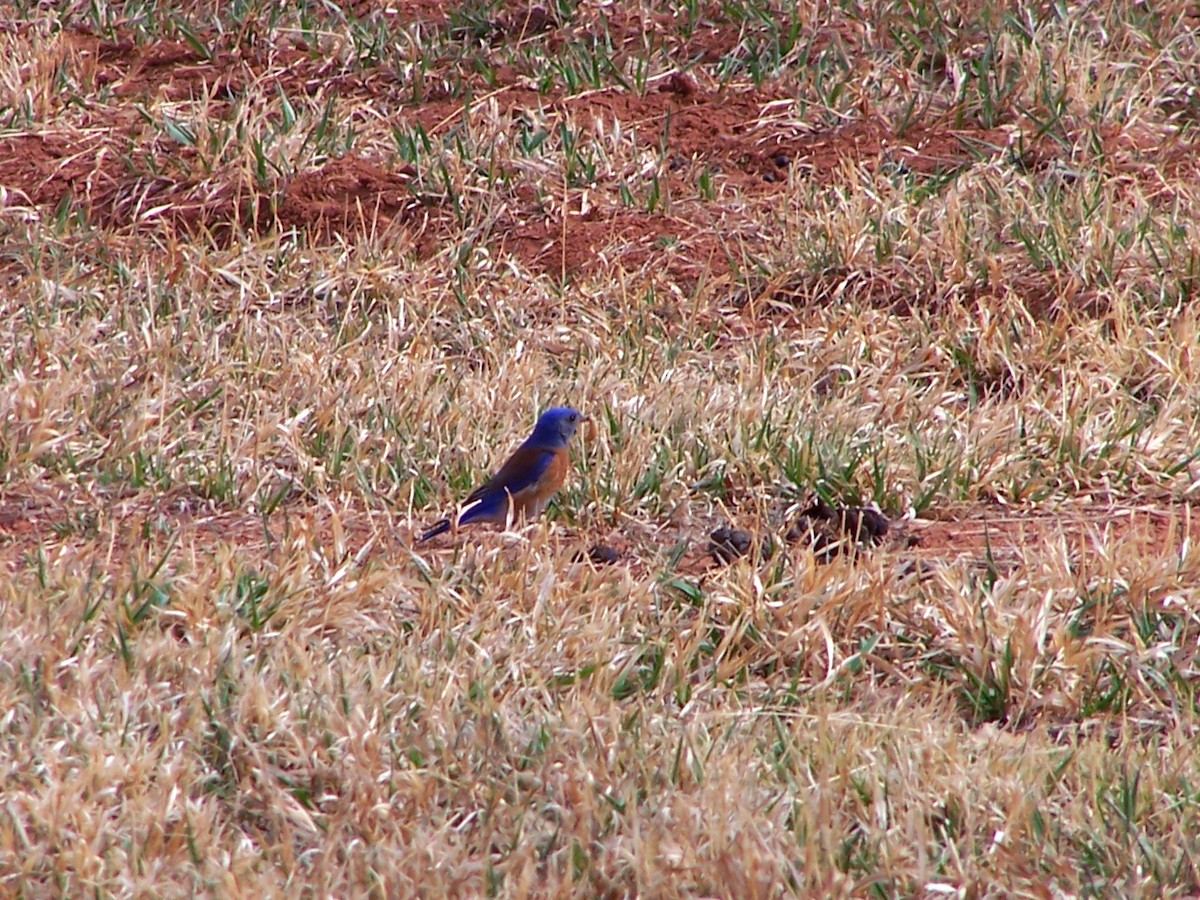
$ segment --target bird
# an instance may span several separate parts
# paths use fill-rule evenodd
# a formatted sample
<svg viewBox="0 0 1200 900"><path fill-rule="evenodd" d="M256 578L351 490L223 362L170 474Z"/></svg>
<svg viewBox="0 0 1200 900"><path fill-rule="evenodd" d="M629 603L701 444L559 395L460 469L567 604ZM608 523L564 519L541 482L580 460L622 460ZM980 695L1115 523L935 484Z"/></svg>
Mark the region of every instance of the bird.
<svg viewBox="0 0 1200 900"><path fill-rule="evenodd" d="M569 442L582 422L591 420L570 407L554 407L542 413L529 437L518 447L492 478L472 492L459 508L456 517L443 519L418 537L418 543L449 531L455 521L458 526L474 522L487 522L500 525L523 518L527 520L535 518L564 483L570 466L568 451Z"/></svg>

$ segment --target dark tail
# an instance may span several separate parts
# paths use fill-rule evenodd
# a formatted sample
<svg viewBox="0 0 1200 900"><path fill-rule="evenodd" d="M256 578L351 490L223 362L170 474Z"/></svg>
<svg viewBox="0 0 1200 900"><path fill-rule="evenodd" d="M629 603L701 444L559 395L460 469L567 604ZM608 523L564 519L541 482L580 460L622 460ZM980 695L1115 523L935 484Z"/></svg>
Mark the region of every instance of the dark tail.
<svg viewBox="0 0 1200 900"><path fill-rule="evenodd" d="M450 519L443 519L421 535L417 540L417 543L423 542L436 536L444 533L450 530L451 524Z"/></svg>

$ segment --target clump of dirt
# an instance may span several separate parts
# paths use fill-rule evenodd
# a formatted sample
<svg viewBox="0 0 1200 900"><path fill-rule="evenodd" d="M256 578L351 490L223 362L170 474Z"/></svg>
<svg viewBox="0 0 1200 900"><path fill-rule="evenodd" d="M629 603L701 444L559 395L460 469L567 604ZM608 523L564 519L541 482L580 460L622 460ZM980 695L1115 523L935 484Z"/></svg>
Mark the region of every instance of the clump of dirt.
<svg viewBox="0 0 1200 900"><path fill-rule="evenodd" d="M104 136L80 138L52 132L39 134L19 135L0 140L0 183L10 194L9 204L21 199L50 213L67 199L85 202L94 194L114 189L124 178L123 168L117 155L108 151Z"/></svg>
<svg viewBox="0 0 1200 900"><path fill-rule="evenodd" d="M880 512L867 508L854 506L834 507L819 497L800 514L784 536L788 543L802 542L811 547L819 561L827 562L842 554L855 554L880 544L888 534L891 527L889 520Z"/></svg>
<svg viewBox="0 0 1200 900"><path fill-rule="evenodd" d="M329 162L317 170L300 174L286 186L279 212L279 222L283 227L317 232L322 235L371 231L399 219L415 221L423 206L408 188L417 171L408 165L392 173L371 162L354 156L347 156Z"/></svg>
<svg viewBox="0 0 1200 900"><path fill-rule="evenodd" d="M865 507L847 506L834 507L822 499L818 498L799 514L783 536L784 544L803 544L812 549L818 561L827 562L842 554L857 554L880 544L891 531L891 523L882 513ZM747 530L724 525L711 532L707 553L718 563L727 564L752 552L756 544L755 534ZM757 541L760 558L769 559L775 551L776 541L770 533L764 533Z"/></svg>
<svg viewBox="0 0 1200 900"><path fill-rule="evenodd" d="M589 548L586 555L589 561L596 565L610 565L615 564L623 558L623 554L613 546L603 543L596 543Z"/></svg>
<svg viewBox="0 0 1200 900"><path fill-rule="evenodd" d="M720 526L710 534L709 553L719 563L727 564L751 552L754 542L754 536L749 530ZM769 536L764 536L764 541L761 546L764 557L769 555L773 548Z"/></svg>

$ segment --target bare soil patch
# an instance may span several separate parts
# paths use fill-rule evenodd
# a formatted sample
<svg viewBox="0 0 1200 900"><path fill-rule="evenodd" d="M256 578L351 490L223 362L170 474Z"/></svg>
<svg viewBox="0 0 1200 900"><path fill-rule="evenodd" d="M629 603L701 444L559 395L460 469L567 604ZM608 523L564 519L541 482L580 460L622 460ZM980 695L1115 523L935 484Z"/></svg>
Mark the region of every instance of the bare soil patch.
<svg viewBox="0 0 1200 900"><path fill-rule="evenodd" d="M392 558L423 529L417 522L411 532L386 510L371 510L352 503L332 514L327 506L294 503L268 517L219 508L180 489L148 501L137 497L98 503L97 498L18 494L10 489L0 496L0 557L11 571L27 563L31 551L69 554L90 545L101 532L111 558L124 559L147 524L176 535L186 546L202 552L233 543L249 555L268 555L275 541L297 523L324 543L336 542L353 555L370 544L372 557ZM1181 552L1200 541L1200 517L1191 504L1099 504L1079 503L1057 512L977 506L943 510L937 519L895 520L880 541L864 542L856 558L884 554L899 561L946 565L961 561L997 566L1008 574L1034 551L1057 545L1074 558L1109 552L1113 545L1150 559ZM679 571L695 575L717 570L738 557L815 552L818 563L827 561L806 537L763 530L752 523L739 522L752 542L764 542L762 550L746 545L726 554L714 553L711 532L720 520L704 518L683 529L672 528L658 535L607 531L596 533L567 529L562 535L583 557L595 545L613 549L615 557L604 553L591 561L601 564L621 563L645 575L655 558L681 543L689 545ZM490 543L498 538L489 527L475 527L458 536L437 539L421 550L434 555L475 543Z"/></svg>
<svg viewBox="0 0 1200 900"><path fill-rule="evenodd" d="M80 133L18 135L0 139L0 185L47 214L68 200L105 227L176 230L225 238L232 229L294 228L319 240L376 230L398 219L427 254L444 246L458 226L446 198L412 188L413 168L391 157L354 154L317 164L271 185L257 184L238 166L198 175L197 148L159 139L148 148L134 139L147 128L135 109L150 98L176 103L206 97L213 116L245 97L285 93L369 103L396 125L419 124L435 142L446 138L463 117L463 100L440 98L435 86L420 100L404 96L395 72L385 66L350 71L306 48L221 49L208 58L183 41L107 42L77 31L64 37L67 57L82 81L111 91L109 104L88 108ZM616 89L541 93L516 84L493 90L480 75L468 76L464 86L511 118L537 109L578 125L582 137L592 136L595 125L637 132L665 160L657 177L665 210L630 209L610 182L548 190L568 202L555 210L538 201L500 210L493 229L495 245L534 273L579 277L618 265L627 271L661 271L686 287L731 275L731 258L769 244L750 214L796 178L822 182L838 178L849 167L888 167L922 176L949 171L982 157L1002 155L1013 141L1012 130L914 124L899 134L882 120L869 117L831 129L795 117L792 97L779 90L727 88L677 72L648 86L646 94ZM704 58L699 42L713 40L708 56L727 53L729 41L703 29L692 35L690 49ZM720 198L697 198L700 175L721 183ZM419 5L402 14L427 19L434 11ZM625 248L621 260L603 251L615 241ZM540 30L553 29L553 22L538 20Z"/></svg>

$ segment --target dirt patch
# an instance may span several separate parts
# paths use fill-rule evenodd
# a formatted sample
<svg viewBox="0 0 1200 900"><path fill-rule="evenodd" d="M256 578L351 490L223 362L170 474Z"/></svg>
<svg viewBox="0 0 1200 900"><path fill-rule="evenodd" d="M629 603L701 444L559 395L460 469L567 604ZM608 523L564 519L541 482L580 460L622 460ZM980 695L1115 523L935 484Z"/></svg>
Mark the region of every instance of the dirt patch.
<svg viewBox="0 0 1200 900"><path fill-rule="evenodd" d="M558 223L541 216L506 224L497 240L499 251L510 254L532 270L558 277L573 277L592 271L637 273L663 277L680 284L693 284L705 275L720 277L729 273L732 251L724 246L721 236L701 226L710 217L701 213L696 216L650 214L629 210L603 211L595 210L581 216L569 215Z"/></svg>
<svg viewBox="0 0 1200 900"><path fill-rule="evenodd" d="M927 174L948 171L1006 150L1012 141L1011 132L1001 129L925 126L911 126L900 134L879 118L868 117L833 128L818 127L796 115L794 98L784 93L761 90L736 91L698 85L694 78L675 73L643 96L621 91L603 91L561 100L558 106L579 122L618 124L627 133L633 130L666 149L664 158L695 161L707 165L746 192L776 192L788 181L787 171L794 167L800 176L826 182L837 177L845 166L865 166L872 170L887 164L896 170Z"/></svg>
<svg viewBox="0 0 1200 900"><path fill-rule="evenodd" d="M435 250L458 224L435 197L415 198L408 188L417 171L387 161L354 154L318 165L273 188L257 184L236 168L206 174L194 147L162 139L132 144L140 123L134 107L152 97L174 102L206 98L214 115L252 90L362 97L394 106L396 121L416 123L437 141L459 125L463 101L428 96L420 102L401 97L397 74L384 65L348 74L333 60L318 59L306 45L218 49L206 54L184 41L166 41L145 45L75 33L64 37L81 81L109 91L116 103L91 109L84 134L19 135L0 141L0 185L37 208L49 209L70 200L105 227L168 228L222 238L234 228L295 228L319 240L373 230L400 219L428 237L417 245ZM633 206L617 202L615 184L582 185L595 199L585 214L561 216L533 204L501 211L494 243L533 272L574 276L617 266L631 272L652 268L688 287L704 276L721 278L730 271L729 251L714 235L729 237L743 249L760 243L728 202L698 198L700 177L720 179L725 196L767 196L783 189L792 177L831 179L845 166L894 164L924 174L965 164L984 146L1002 146L1003 133L925 129L898 137L874 119L819 132L794 117L791 98L768 90L733 91L678 71L652 85L644 95L610 89L571 96L542 94L520 85L490 92L480 75L469 86L512 118L540 108L592 138L597 127L634 132L661 153L661 189L672 208L656 213L641 195ZM560 26L544 9L518 4L500 11L492 24L499 34L545 32ZM623 42L672 32L676 17L658 14L649 18L621 13L607 22ZM730 26L698 25L688 39L692 51L724 34L711 53L725 53L736 39ZM437 4L407 4L396 13L414 21L433 20Z"/></svg>
<svg viewBox="0 0 1200 900"><path fill-rule="evenodd" d="M131 547L125 545L150 522L175 534L189 547L208 550L229 542L268 553L274 532L299 526L320 534L324 543L335 539L356 552L370 542L375 552L390 553L411 543L420 530L419 522L412 534L388 512L342 504L335 521L326 505L292 504L265 519L252 513L218 509L183 490L148 501L136 497L100 504L95 499L8 492L0 500L0 561L10 572L24 566L37 551L52 554L84 552L99 539L109 554L123 559ZM1080 506L1055 513L1029 512L977 506L945 511L945 518L893 522L885 535L864 543L863 556L886 554L921 565L966 561L1011 573L1029 554L1029 547L1061 546L1070 557L1081 559L1103 552L1104 547L1133 545L1144 558L1154 558L1200 540L1200 514L1189 504ZM684 533L633 535L615 532L598 535L552 527L577 544L581 559L596 540L614 551L615 559L599 560L599 564L619 563L645 575L653 556L683 541L689 547L676 569L680 574L698 577L723 567L730 561L713 555L713 523L698 523ZM491 528L471 528L458 537L431 541L427 551L437 553L465 542L488 542L494 539ZM771 535L762 556L810 546L792 536ZM751 542L769 536L745 532Z"/></svg>
<svg viewBox="0 0 1200 900"><path fill-rule="evenodd" d="M20 135L0 140L0 185L16 198L26 199L31 205L51 211L68 198L87 198L97 193L112 190L120 185L124 172L118 158L110 149L103 134L80 139L60 134Z"/></svg>
<svg viewBox="0 0 1200 900"><path fill-rule="evenodd" d="M785 277L761 284L752 293L740 288L731 296L734 307L789 313L796 309L819 308L836 303L859 304L907 316L919 310L943 310L952 305L972 309L991 309L1016 296L1034 318L1047 318L1065 310L1101 315L1107 310L1107 304L1094 288L1083 290L1072 275L1051 269L1039 271L1032 268L1006 276L1003 281L984 285L974 284L951 288L910 277L898 278L890 271L831 266L809 272L787 273Z"/></svg>
<svg viewBox="0 0 1200 900"><path fill-rule="evenodd" d="M396 172L389 172L370 162L350 155L328 163L319 170L303 173L287 184L279 214L279 223L285 227L327 235L331 233L350 234L385 226L400 218L415 218L423 205L412 194L408 188L417 171L408 166Z"/></svg>
<svg viewBox="0 0 1200 900"><path fill-rule="evenodd" d="M182 147L173 161L124 157L101 136L80 140L61 135L29 135L0 140L0 184L16 199L49 213L67 201L80 207L97 223L109 228L168 229L189 234L206 233L220 242L236 228L292 228L326 241L335 235L374 232L398 220L414 222L422 230L441 220L436 214L422 215L423 203L408 190L415 170L408 166L391 171L351 154L286 181L277 195L239 175L222 179L206 179L170 172L184 167L194 151ZM139 172L128 169L131 162L141 168Z"/></svg>
<svg viewBox="0 0 1200 900"><path fill-rule="evenodd" d="M582 144L634 133L645 158L636 170L574 175L516 158L499 173L512 190L492 193L492 206L478 213L480 240L533 273L568 279L617 270L674 282L682 291L758 268L774 236L762 233L763 210L801 182L827 184L864 171L918 179L948 176L981 160L998 159L1031 170L1055 165L1063 148L1014 128L974 128L969 119L916 118L900 129L866 108L841 124L828 125L822 114L801 112L794 91L779 85L730 88L700 65L748 51L746 27L704 3L694 12L586 8L564 21L547 5L524 3L455 7L412 1L383 9L365 3L351 7L356 15L444 30L419 88L414 76L388 64L361 64L318 52L300 34L270 44L254 34L210 34L146 44L76 32L62 35L64 60L84 94L103 100L81 104L83 125L78 132L14 136L0 140L0 188L45 215L68 201L107 229L173 230L223 241L238 230L295 229L318 243L403 225L420 255L432 254L458 239L473 210L463 211L440 163L466 120L484 110L557 136L562 128ZM213 160L143 112L150 101L201 104L208 118L219 119L238 103L275 103L281 95L355 106L396 129L420 128L429 142L429 159L410 166L375 146L313 157L294 174L252 173L244 161ZM574 91L540 79L519 57L494 66L502 51L531 42L585 47L602 36L612 44L614 67L624 54L657 49L687 63L635 86ZM939 302L980 299L901 279L885 265L850 273L822 266L793 284L765 286L765 298L783 305L825 304L849 293L901 314ZM1152 160L1165 135L1131 127L1102 133L1103 151L1123 160L1117 174L1139 181L1164 178ZM803 31L804 58L830 50L850 55L865 39L860 23L839 20ZM1036 316L1047 315L1070 286L1043 272L1019 292ZM1191 149L1181 144L1166 156L1174 167L1195 166ZM1095 298L1071 295L1063 300L1077 310ZM480 161L463 159L465 169L480 169Z"/></svg>
<svg viewBox="0 0 1200 900"><path fill-rule="evenodd" d="M1170 549L1200 540L1200 516L1190 504L1156 505L1148 504L1139 506L1080 506L1057 513L1027 512L972 508L948 514L945 520L916 520L908 524L906 532L918 541L916 552L921 558L946 560L962 557L981 559L991 558L1001 563L1009 563L1026 555L1026 547L1061 545L1072 555L1092 555L1101 547L1117 544L1132 545L1148 558L1160 555Z"/></svg>
<svg viewBox="0 0 1200 900"><path fill-rule="evenodd" d="M299 38L292 46L275 46L265 49L246 47L212 50L207 54L186 43L166 40L146 45L128 41L104 41L90 34L73 33L65 36L69 54L84 86L106 89L119 101L142 102L154 98L175 102L204 98L218 102L236 100L251 88L311 94L324 87L341 70L335 61L316 57ZM349 80L334 82L335 87L346 88ZM216 37L206 36L217 48Z"/></svg>

